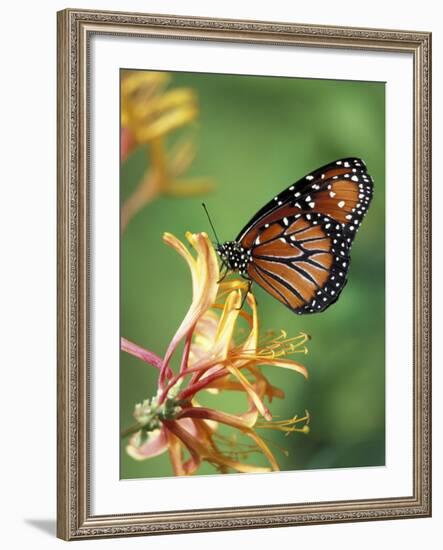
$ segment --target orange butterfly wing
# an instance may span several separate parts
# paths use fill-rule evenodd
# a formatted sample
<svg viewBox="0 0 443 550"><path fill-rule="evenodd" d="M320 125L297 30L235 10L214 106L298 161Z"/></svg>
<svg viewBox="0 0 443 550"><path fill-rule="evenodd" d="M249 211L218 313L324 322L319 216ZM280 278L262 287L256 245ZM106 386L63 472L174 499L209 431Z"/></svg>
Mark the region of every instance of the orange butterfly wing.
<svg viewBox="0 0 443 550"><path fill-rule="evenodd" d="M282 192L260 210L238 236L237 241L246 249L250 249L252 260L248 266L248 275L268 292L296 313L311 313L322 311L336 301L345 284L350 260L349 251L356 232L370 205L373 189L372 178L368 175L363 160L349 157L327 165L306 176Z"/></svg>
<svg viewBox="0 0 443 550"><path fill-rule="evenodd" d="M315 215L316 225L312 224L301 215L286 227L281 227L276 224L272 225L261 234L256 245L252 249L252 260L248 266L248 275L268 292L296 313L311 313L323 311L337 299L346 282L346 276L349 264L349 247L340 225L327 216ZM275 230L279 226L279 233Z"/></svg>

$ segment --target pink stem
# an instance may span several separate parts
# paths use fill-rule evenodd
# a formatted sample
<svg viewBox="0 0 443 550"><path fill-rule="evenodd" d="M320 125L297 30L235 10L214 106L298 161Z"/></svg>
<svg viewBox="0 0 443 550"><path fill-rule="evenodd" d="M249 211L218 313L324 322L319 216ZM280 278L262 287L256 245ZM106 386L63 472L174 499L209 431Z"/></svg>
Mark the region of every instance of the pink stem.
<svg viewBox="0 0 443 550"><path fill-rule="evenodd" d="M181 362L180 371L182 373L186 371L188 362L191 345L192 344L193 328L192 328L188 335L186 340Z"/></svg>
<svg viewBox="0 0 443 550"><path fill-rule="evenodd" d="M163 362L161 358L154 353L122 337L121 340L121 350L126 352L159 369L161 369Z"/></svg>
<svg viewBox="0 0 443 550"><path fill-rule="evenodd" d="M223 367L219 369L219 370L212 374L191 385L180 393L180 399L185 399L193 395L203 388L211 382L219 378L227 375L228 371Z"/></svg>
<svg viewBox="0 0 443 550"><path fill-rule="evenodd" d="M189 368L182 372L181 372L172 378L164 389L159 399L159 404L163 403L170 389L177 383L179 379L189 374L196 373L194 372L204 371L208 369L217 365L221 361L215 361L211 363L205 363L205 361L202 361L200 366ZM202 381L206 384L206 379L207 380L212 379L212 375L210 378L208 375L207 379L206 378ZM223 366L220 370L224 370Z"/></svg>

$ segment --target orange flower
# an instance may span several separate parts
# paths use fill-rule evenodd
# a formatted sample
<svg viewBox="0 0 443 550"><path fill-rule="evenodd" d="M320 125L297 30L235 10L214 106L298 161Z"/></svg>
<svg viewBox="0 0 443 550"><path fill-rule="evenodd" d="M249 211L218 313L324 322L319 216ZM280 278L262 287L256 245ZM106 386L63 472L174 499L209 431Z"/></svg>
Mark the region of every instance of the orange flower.
<svg viewBox="0 0 443 550"><path fill-rule="evenodd" d="M134 414L137 424L123 434L131 435L126 451L136 460L143 460L168 451L175 475L186 475L196 472L203 460L209 462L223 472L234 470L240 472L261 472L279 469L277 461L263 438L257 434L256 428L270 428L285 432L308 432L308 415L275 422L265 401L284 397L283 391L273 386L259 368L263 365L287 369L307 377L307 370L299 362L285 358L288 354L307 353L306 343L309 337L302 333L290 339L283 330L279 336L270 335L260 343L257 306L253 294L249 293L246 300L249 312L242 308L242 290L247 286L244 281L237 279L219 284L219 269L215 252L206 234L188 234L187 238L197 253L195 258L183 243L170 234L165 234L164 240L184 258L191 271L193 294L191 306L171 341L163 359L127 340L122 339L122 349L159 369L157 395L135 406ZM249 406L238 414L227 413L214 408L201 406L197 400L201 392L219 393L229 391L242 392ZM253 452L261 452L266 458L269 466L261 467L239 460ZM169 361L183 339L184 344L179 371L174 374ZM240 322L247 324L246 334L238 344L234 337ZM233 430L234 436L230 438L221 435L218 429L221 424ZM250 446L239 442L235 434L244 435L252 441Z"/></svg>

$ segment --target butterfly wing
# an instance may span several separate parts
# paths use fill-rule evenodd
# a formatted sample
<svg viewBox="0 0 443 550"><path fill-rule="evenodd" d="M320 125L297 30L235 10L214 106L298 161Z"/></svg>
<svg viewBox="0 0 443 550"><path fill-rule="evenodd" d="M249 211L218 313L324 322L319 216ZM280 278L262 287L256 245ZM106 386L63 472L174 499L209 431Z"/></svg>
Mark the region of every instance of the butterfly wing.
<svg viewBox="0 0 443 550"><path fill-rule="evenodd" d="M356 158L347 158L332 162L312 172L289 187L276 196L260 210L241 231L236 240L246 248L250 248L261 231L274 222L280 222L292 219L298 214L318 213L331 217L343 225L345 234L351 243L360 224L369 207L372 198L373 188L372 178L368 174L363 160Z"/></svg>
<svg viewBox="0 0 443 550"><path fill-rule="evenodd" d="M372 179L367 173L364 162L356 157L336 161L315 171L282 192L260 210L242 231L237 239L243 247L250 250L252 259L248 266L248 275L272 295L296 313L312 313L322 311L335 302L346 283L350 259L349 252L354 237L371 201L373 188Z"/></svg>
<svg viewBox="0 0 443 550"><path fill-rule="evenodd" d="M251 251L252 259L248 266L248 275L267 291L285 305L298 314L320 312L336 301L345 284L349 265L349 246L342 225L318 213L315 225L302 214L285 228L276 223L270 225L260 236L259 243L253 246Z"/></svg>

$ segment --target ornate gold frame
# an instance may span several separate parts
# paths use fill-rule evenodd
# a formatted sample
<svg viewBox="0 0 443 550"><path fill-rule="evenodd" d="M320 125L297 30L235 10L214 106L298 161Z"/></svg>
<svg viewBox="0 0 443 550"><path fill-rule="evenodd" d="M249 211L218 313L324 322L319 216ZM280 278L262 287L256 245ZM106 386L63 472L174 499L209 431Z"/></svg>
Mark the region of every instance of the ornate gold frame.
<svg viewBox="0 0 443 550"><path fill-rule="evenodd" d="M431 516L431 225L431 33L251 21L241 21L172 16L74 10L58 12L58 480L58 536L66 540L99 537L190 532L385 519ZM88 483L88 291L88 139L87 56L90 37L95 33L188 39L313 46L412 53L414 61L414 291L413 297L414 317L414 435L413 496L401 498L199 510L179 512L138 513L131 515L91 516Z"/></svg>

